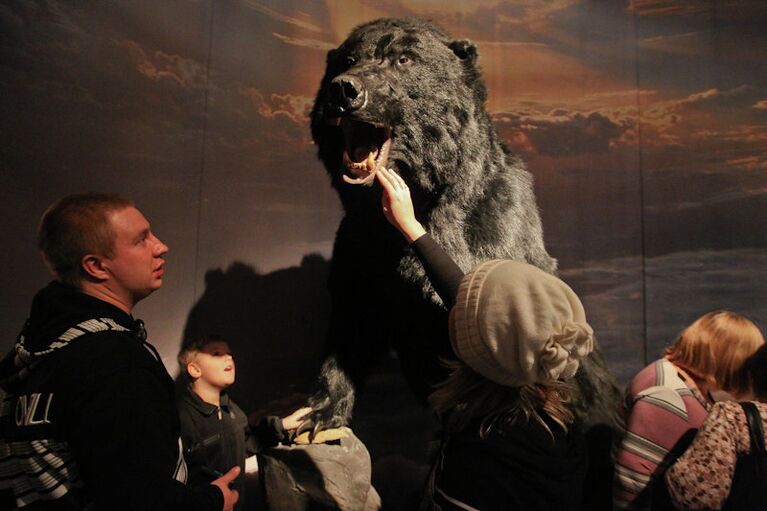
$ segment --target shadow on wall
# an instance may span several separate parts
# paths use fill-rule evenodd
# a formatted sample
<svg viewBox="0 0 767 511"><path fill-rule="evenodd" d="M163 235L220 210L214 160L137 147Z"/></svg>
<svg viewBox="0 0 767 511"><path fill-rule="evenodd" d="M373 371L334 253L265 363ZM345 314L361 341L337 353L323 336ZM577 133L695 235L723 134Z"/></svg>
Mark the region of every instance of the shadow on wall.
<svg viewBox="0 0 767 511"><path fill-rule="evenodd" d="M184 342L202 335L216 334L229 343L236 360L236 382L230 393L235 401L247 412L266 408L271 413L283 413L274 409L274 403L287 400L286 406L290 407L290 395L307 393L312 390L322 358L325 332L327 328L329 312L329 296L327 290L328 261L314 253L303 257L300 266L280 270L261 275L251 266L235 261L224 271L217 269L207 271L205 278L205 291L190 313L184 330Z"/></svg>
<svg viewBox="0 0 767 511"><path fill-rule="evenodd" d="M262 275L249 265L237 261L224 270L209 270L205 277L205 291L189 314L184 331L185 341L201 335L219 334L232 348L237 364L236 382L229 393L252 420L265 415L285 415L304 403L305 397L316 390L317 377L324 353L325 337L329 321L330 298L327 289L329 262L319 255L311 254L304 257L300 265ZM415 509L428 470L430 451L436 448L437 424L432 414L418 403L405 381L396 355L391 351L368 375L364 391L357 396L352 428L369 450L373 463L373 482L387 509Z"/></svg>

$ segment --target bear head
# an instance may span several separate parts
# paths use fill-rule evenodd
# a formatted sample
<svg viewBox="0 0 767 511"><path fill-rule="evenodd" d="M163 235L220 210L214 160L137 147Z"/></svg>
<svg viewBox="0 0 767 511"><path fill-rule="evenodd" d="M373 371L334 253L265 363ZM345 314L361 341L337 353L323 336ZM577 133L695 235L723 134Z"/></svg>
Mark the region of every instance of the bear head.
<svg viewBox="0 0 767 511"><path fill-rule="evenodd" d="M477 133L490 124L485 109L486 90L476 65L477 53L475 46L465 40L452 40L438 25L422 20L379 19L358 26L339 47L328 52L326 70L311 113L311 130L318 152L347 210L364 196L375 196L368 187L375 179L374 172L383 166L394 169L407 180L412 190L424 200L460 179L461 162L467 154L478 150Z"/></svg>

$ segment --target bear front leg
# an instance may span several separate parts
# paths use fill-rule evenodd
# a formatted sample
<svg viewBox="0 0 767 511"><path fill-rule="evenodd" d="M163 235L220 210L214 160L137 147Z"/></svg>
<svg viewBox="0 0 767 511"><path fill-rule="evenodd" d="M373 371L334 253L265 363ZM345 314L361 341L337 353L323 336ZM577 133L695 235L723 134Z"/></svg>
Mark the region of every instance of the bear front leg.
<svg viewBox="0 0 767 511"><path fill-rule="evenodd" d="M309 431L310 442L319 431L347 426L350 422L354 405L355 393L354 386L344 370L340 366L335 356L330 356L324 362L320 371L318 391L308 399L308 406L312 408L311 412L297 430L296 435Z"/></svg>
<svg viewBox="0 0 767 511"><path fill-rule="evenodd" d="M318 379L317 391L310 397L307 404L312 410L297 434L308 430L312 439L320 431L349 425L352 415L356 393L360 391L372 367L378 363L386 352L387 347L379 309L375 308L363 315L348 312L358 310L358 303L366 303L356 292L334 296L329 329L326 342L326 358L322 365ZM371 330L371 325L378 327Z"/></svg>

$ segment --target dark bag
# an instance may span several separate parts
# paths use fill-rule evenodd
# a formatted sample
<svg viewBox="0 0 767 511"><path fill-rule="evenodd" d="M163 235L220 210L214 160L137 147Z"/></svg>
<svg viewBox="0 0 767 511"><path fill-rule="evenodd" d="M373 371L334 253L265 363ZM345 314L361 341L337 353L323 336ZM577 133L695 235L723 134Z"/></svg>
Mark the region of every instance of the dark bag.
<svg viewBox="0 0 767 511"><path fill-rule="evenodd" d="M730 493L721 511L737 511L764 510L767 506L767 455L765 451L763 423L756 405L751 402L742 402L741 405L745 413L750 436L750 450L748 454L740 455L737 460Z"/></svg>
<svg viewBox="0 0 767 511"><path fill-rule="evenodd" d="M665 474L668 469L690 446L698 430L696 429L688 429L671 448L661 463L659 470L653 476L651 482L644 491L639 494L635 502L636 509L647 509L649 500L649 508L653 511L675 511L676 507L674 506L664 479Z"/></svg>

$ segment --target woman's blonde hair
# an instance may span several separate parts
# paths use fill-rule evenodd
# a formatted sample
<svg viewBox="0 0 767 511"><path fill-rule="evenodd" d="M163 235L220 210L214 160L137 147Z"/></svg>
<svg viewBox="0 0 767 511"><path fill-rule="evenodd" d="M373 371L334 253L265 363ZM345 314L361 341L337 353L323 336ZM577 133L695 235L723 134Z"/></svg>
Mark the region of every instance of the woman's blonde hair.
<svg viewBox="0 0 767 511"><path fill-rule="evenodd" d="M743 316L729 311L713 311L702 316L685 329L674 344L664 349L664 356L675 365L681 368L695 378L705 381L716 389L720 389L737 395L749 391L748 379L743 370L744 363L765 341L756 324Z"/></svg>
<svg viewBox="0 0 767 511"><path fill-rule="evenodd" d="M446 419L449 431L460 431L479 421L479 434L484 439L490 431L496 431L501 434L518 421L538 421L548 432L553 433L541 414L543 412L566 431L575 418L570 406L575 394L575 388L562 381L531 384L518 387L503 386L485 378L460 361L444 362L452 372L446 381L439 385L429 398L430 404L439 416Z"/></svg>

